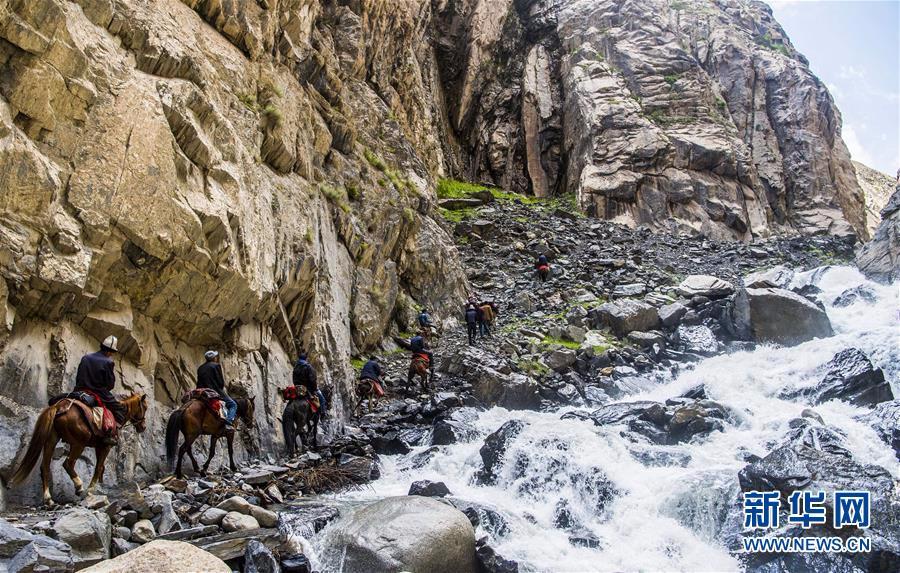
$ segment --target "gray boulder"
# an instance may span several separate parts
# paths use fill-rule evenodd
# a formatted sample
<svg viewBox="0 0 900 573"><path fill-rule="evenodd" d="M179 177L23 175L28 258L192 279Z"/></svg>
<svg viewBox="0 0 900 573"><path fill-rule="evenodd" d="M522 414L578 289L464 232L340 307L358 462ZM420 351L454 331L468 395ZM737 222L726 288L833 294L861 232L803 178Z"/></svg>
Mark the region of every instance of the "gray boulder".
<svg viewBox="0 0 900 573"><path fill-rule="evenodd" d="M787 267L781 265L765 270L752 273L744 278L744 286L747 288L788 288L794 276L794 271Z"/></svg>
<svg viewBox="0 0 900 573"><path fill-rule="evenodd" d="M859 250L856 256L856 263L861 272L871 279L884 283L890 283L900 278L900 186L898 186L881 212L881 222L877 228L872 239Z"/></svg>
<svg viewBox="0 0 900 573"><path fill-rule="evenodd" d="M622 299L605 303L591 311L590 316L595 326L610 328L620 338L633 331L647 331L656 329L660 323L660 318L656 308L641 301L630 299Z"/></svg>
<svg viewBox="0 0 900 573"><path fill-rule="evenodd" d="M860 406L872 407L881 402L893 400L894 396L889 383L885 379L883 371L873 365L867 356L855 347L838 352L826 366L827 374L821 382L815 388L816 403L820 403L835 399L839 399Z"/></svg>
<svg viewBox="0 0 900 573"><path fill-rule="evenodd" d="M78 507L63 514L54 524L52 530L55 537L71 547L74 560L80 568L109 558L112 535L112 527L110 519L107 514Z"/></svg>
<svg viewBox="0 0 900 573"><path fill-rule="evenodd" d="M771 342L791 346L816 338L828 337L833 334L830 322L824 310L800 295L784 289L774 288L765 288L755 289L739 289L731 309L733 331L738 339L762 342Z"/></svg>
<svg viewBox="0 0 900 573"><path fill-rule="evenodd" d="M244 573L280 573L281 569L277 560L266 545L255 539L251 539L247 544L244 554Z"/></svg>
<svg viewBox="0 0 900 573"><path fill-rule="evenodd" d="M412 483L409 490L408 495L412 496L417 495L427 497L444 497L451 494L447 486L442 482L434 482L427 480L420 480Z"/></svg>
<svg viewBox="0 0 900 573"><path fill-rule="evenodd" d="M715 277L707 275L690 275L680 283L676 290L682 296L690 298L694 296L704 296L710 298L719 298L727 296L734 293L734 287L731 283Z"/></svg>
<svg viewBox="0 0 900 573"><path fill-rule="evenodd" d="M870 425L876 432L882 440L892 448L898 461L900 461L900 399L896 399L889 402L883 402L877 405L874 409L858 418L861 421Z"/></svg>
<svg viewBox="0 0 900 573"><path fill-rule="evenodd" d="M561 348L553 351L543 359L548 367L557 372L562 372L569 369L576 363L577 359L576 353L573 350L565 348Z"/></svg>
<svg viewBox="0 0 900 573"><path fill-rule="evenodd" d="M19 573L57 572L74 572L75 564L72 553L72 549L67 543L41 535L35 535L31 542L18 551L6 565L8 571Z"/></svg>
<svg viewBox="0 0 900 573"><path fill-rule="evenodd" d="M485 484L493 484L497 477L495 472L499 469L502 459L510 442L520 433L525 426L525 422L521 420L508 420L499 429L487 437L479 452L484 465L482 470L477 475L478 482Z"/></svg>
<svg viewBox="0 0 900 573"><path fill-rule="evenodd" d="M342 572L347 573L426 571L433 573L475 573L477 569L475 554L475 537L472 525L466 515L454 507L427 497L414 496L384 498L360 510L341 526L337 526L332 551L342 556Z"/></svg>
<svg viewBox="0 0 900 573"><path fill-rule="evenodd" d="M0 519L0 559L10 558L31 542L35 536L29 532L25 531L14 526L4 519Z"/></svg>
<svg viewBox="0 0 900 573"><path fill-rule="evenodd" d="M132 528L131 535L131 540L138 543L148 543L156 538L157 533L153 524L150 520L143 519L136 522Z"/></svg>
<svg viewBox="0 0 900 573"><path fill-rule="evenodd" d="M678 302L677 302L660 307L658 314L664 327L672 327L678 324L678 323L688 310L686 306Z"/></svg>
<svg viewBox="0 0 900 573"><path fill-rule="evenodd" d="M258 529L260 526L257 520L253 516L244 514L237 512L230 512L222 519L221 528L227 532L244 531Z"/></svg>
<svg viewBox="0 0 900 573"><path fill-rule="evenodd" d="M712 355L719 351L720 345L714 333L709 327L701 325L693 326L680 325L676 331L679 341L683 346L685 351L706 356Z"/></svg>

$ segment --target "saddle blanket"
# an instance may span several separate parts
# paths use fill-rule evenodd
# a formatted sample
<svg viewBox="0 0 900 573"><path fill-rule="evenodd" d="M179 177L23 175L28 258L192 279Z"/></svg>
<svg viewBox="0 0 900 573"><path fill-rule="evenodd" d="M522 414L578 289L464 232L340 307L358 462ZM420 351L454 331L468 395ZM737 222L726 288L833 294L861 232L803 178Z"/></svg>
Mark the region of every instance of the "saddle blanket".
<svg viewBox="0 0 900 573"><path fill-rule="evenodd" d="M202 402L215 414L222 419L227 419L227 413L224 402L219 397L216 391L206 388L195 388L185 393L181 403L186 403L191 400L198 400Z"/></svg>
<svg viewBox="0 0 900 573"><path fill-rule="evenodd" d="M90 429L95 436L101 437L113 434L116 428L116 423L111 411L102 406L91 407L79 400L72 398L65 398L59 401L56 411L57 416L65 413L73 406L77 407L81 412Z"/></svg>

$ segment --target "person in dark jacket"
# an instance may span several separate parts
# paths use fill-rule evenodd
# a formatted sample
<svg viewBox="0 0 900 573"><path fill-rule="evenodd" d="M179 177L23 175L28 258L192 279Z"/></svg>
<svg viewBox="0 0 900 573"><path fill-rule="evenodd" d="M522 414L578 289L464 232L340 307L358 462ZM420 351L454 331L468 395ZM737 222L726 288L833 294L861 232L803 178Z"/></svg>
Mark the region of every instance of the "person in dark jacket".
<svg viewBox="0 0 900 573"><path fill-rule="evenodd" d="M479 314L475 304L469 304L465 312L465 319L467 328L468 340L469 345L474 345L475 343L478 330L478 316Z"/></svg>
<svg viewBox="0 0 900 573"><path fill-rule="evenodd" d="M424 329L410 339L410 350L415 354L422 354L428 357L430 374L432 380L434 377L434 362L433 353L429 348L427 341L428 334Z"/></svg>
<svg viewBox="0 0 900 573"><path fill-rule="evenodd" d="M423 308L420 312L418 316L418 322L421 329L426 330L430 333L432 332L435 326L427 310L428 309Z"/></svg>
<svg viewBox="0 0 900 573"><path fill-rule="evenodd" d="M320 415L324 416L327 411L328 404L324 394L318 387L317 380L317 374L314 368L309 361L305 352L301 352L293 369L292 378L294 385L304 387L310 396L314 395L318 397L320 406Z"/></svg>
<svg viewBox="0 0 900 573"><path fill-rule="evenodd" d="M535 265L539 279L544 283L549 278L550 272L550 266L548 258L545 254L540 254Z"/></svg>
<svg viewBox="0 0 900 573"><path fill-rule="evenodd" d="M204 354L206 361L198 368L197 375L197 387L211 389L217 392L220 398L224 403L226 407L226 426L231 427L236 416L237 410L237 403L226 393L226 386L219 359L219 353L214 350L209 350Z"/></svg>
<svg viewBox="0 0 900 573"><path fill-rule="evenodd" d="M117 352L117 338L109 335L101 344L99 351L83 356L77 368L74 391L87 391L95 395L112 414L118 427L124 422L126 414L126 407L118 401L112 393L115 383L114 362L111 356ZM104 442L109 445L117 445L116 431L112 435L104 438Z"/></svg>
<svg viewBox="0 0 900 573"><path fill-rule="evenodd" d="M373 380L381 384L382 369L381 366L375 357L369 357L368 361L363 365L360 375L360 379L368 379Z"/></svg>

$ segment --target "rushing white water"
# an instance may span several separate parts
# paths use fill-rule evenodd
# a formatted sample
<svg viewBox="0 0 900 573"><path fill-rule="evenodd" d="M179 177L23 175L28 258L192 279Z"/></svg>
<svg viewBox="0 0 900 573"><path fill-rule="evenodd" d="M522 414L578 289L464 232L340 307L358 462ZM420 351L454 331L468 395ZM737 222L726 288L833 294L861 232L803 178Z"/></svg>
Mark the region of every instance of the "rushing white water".
<svg viewBox="0 0 900 573"><path fill-rule="evenodd" d="M445 482L455 498L492 508L506 519L509 531L478 531L491 535L493 546L505 557L518 561L523 569L542 571L678 570L693 571L739 570L739 564L725 546L727 534L740 528L738 471L746 465L742 453L764 454L788 431L788 422L809 405L777 398L784 389L812 386L822 380L823 365L842 349L856 346L882 368L899 396L898 288L867 282L854 268L825 268L798 276L795 283L814 282L820 289L836 335L789 348L769 347L710 358L641 394L630 396L622 401L645 399L663 401L703 382L709 398L734 409L741 417L738 423L695 443L672 446L641 445L625 439L616 426L598 428L587 420L560 420L560 412L521 412L494 408L480 413L476 423L478 439L445 447L420 469L409 469L409 458L425 448L404 456L382 456L382 477L369 489L349 495L357 501L406 494L412 481L423 479ZM852 419L866 410L837 400L814 407L827 423L847 432L846 445L860 462L881 465L900 478L900 471L892 450L869 427ZM509 444L496 486L474 486L474 475L482 466L479 450L484 438L510 419L524 420L527 427ZM555 526L558 505L567 505L575 523L601 540L597 549L572 545L569 532ZM845 309L831 306L840 292L864 283L878 295L875 304L858 301ZM647 466L634 456L635 452L655 452L683 465ZM616 493L606 505L600 502L609 482ZM332 564L319 563L326 571Z"/></svg>

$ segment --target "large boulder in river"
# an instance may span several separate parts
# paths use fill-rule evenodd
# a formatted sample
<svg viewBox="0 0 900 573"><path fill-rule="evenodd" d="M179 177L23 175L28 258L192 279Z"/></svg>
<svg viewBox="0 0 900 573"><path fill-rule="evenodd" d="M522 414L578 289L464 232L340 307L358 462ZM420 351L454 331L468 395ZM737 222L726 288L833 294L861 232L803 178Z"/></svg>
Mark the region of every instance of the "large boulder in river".
<svg viewBox="0 0 900 573"><path fill-rule="evenodd" d="M600 327L608 327L619 337L623 337L634 331L647 331L657 329L660 323L659 315L656 308L642 301L631 299L621 299L608 302L592 310L589 315L594 325Z"/></svg>
<svg viewBox="0 0 900 573"><path fill-rule="evenodd" d="M794 276L795 272L787 266L780 265L769 269L752 273L748 275L744 278L744 286L748 288L765 288L769 287L782 288L788 288Z"/></svg>
<svg viewBox="0 0 900 573"><path fill-rule="evenodd" d="M871 279L885 283L890 283L900 278L900 185L898 185L887 204L881 211L881 221L872 239L859 250L856 257L856 263L861 272Z"/></svg>
<svg viewBox="0 0 900 573"><path fill-rule="evenodd" d="M884 442L891 446L898 461L900 461L900 399L896 399L889 402L882 402L875 408L869 412L858 417L857 419L870 425Z"/></svg>
<svg viewBox="0 0 900 573"><path fill-rule="evenodd" d="M342 557L342 572L347 573L367 573L372 571L395 572L406 571L438 573L474 573L477 569L475 558L475 539L474 528L465 514L451 506L428 497L414 496L398 496L384 499L362 508L345 524L336 531L334 551Z"/></svg>
<svg viewBox="0 0 900 573"><path fill-rule="evenodd" d="M178 573L187 570L214 573L230 573L231 569L219 558L191 544L177 541L155 540L122 555L85 569L83 573Z"/></svg>
<svg viewBox="0 0 900 573"><path fill-rule="evenodd" d="M873 365L867 356L856 348L850 348L837 353L826 366L827 373L823 380L817 385L814 391L816 402L820 403L835 399L839 399L860 406L871 407L879 403L892 400L894 397L890 385L885 379L883 371Z"/></svg>
<svg viewBox="0 0 900 573"><path fill-rule="evenodd" d="M477 475L478 481L483 484L493 484L496 479L496 471L501 464L502 459L510 442L520 433L525 426L525 422L521 420L508 420L499 429L487 437L479 452L484 465L482 470Z"/></svg>
<svg viewBox="0 0 900 573"><path fill-rule="evenodd" d="M737 338L762 342L771 342L786 345L794 345L816 338L828 337L833 334L830 322L824 310L799 294L781 288L750 288L738 290L731 309L732 328Z"/></svg>

